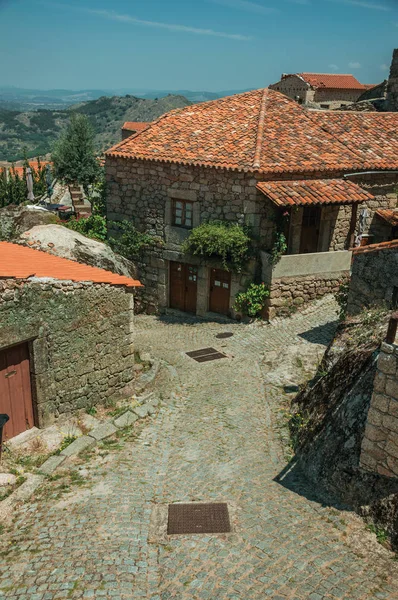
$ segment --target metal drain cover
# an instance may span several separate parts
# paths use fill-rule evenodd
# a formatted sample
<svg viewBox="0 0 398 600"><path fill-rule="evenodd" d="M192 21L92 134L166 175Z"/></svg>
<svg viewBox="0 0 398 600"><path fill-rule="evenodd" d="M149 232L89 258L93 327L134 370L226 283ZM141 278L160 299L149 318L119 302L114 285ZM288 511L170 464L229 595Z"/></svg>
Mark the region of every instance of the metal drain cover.
<svg viewBox="0 0 398 600"><path fill-rule="evenodd" d="M169 504L167 534L189 534L212 533L227 533L231 531L227 503L192 503L188 504Z"/></svg>
<svg viewBox="0 0 398 600"><path fill-rule="evenodd" d="M206 362L220 359L228 357L226 355L213 348L207 348L199 350L185 353L190 357L199 363Z"/></svg>
<svg viewBox="0 0 398 600"><path fill-rule="evenodd" d="M222 332L224 333L220 333L215 336L218 339L226 339L232 337L234 334L231 332Z"/></svg>

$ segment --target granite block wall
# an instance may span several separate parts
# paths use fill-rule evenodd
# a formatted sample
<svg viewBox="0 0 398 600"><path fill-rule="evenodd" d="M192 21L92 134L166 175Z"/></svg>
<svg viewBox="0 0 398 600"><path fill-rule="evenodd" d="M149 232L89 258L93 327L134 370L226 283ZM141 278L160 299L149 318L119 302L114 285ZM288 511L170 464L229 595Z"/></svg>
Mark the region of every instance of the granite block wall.
<svg viewBox="0 0 398 600"><path fill-rule="evenodd" d="M377 371L375 376L373 393L367 419L365 431L361 449L360 466L367 470L389 477L398 478L398 345L382 343L377 364Z"/></svg>
<svg viewBox="0 0 398 600"><path fill-rule="evenodd" d="M24 342L29 342L31 358L31 374L37 425L44 426L51 423L62 415L69 415L78 410L104 402L108 398L116 396L133 380L134 372L133 321L133 294L126 288L104 284L78 283L55 280L32 279L26 280L0 280L0 349Z"/></svg>

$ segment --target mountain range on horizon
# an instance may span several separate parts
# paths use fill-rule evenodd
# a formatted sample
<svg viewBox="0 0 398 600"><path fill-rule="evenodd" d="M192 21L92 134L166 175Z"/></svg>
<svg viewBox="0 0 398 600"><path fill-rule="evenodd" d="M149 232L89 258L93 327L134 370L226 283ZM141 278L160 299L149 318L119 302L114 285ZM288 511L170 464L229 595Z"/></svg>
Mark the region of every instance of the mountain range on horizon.
<svg viewBox="0 0 398 600"><path fill-rule="evenodd" d="M145 99L160 99L170 95L175 96L183 96L191 102L200 102L217 99L221 97L243 92L249 90L225 90L216 92L188 90L174 90L170 89L162 90L141 88L95 89L70 90L66 89L40 89L20 88L12 86L0 86L0 107L11 110L63 109L78 103L96 100L102 97L129 96Z"/></svg>

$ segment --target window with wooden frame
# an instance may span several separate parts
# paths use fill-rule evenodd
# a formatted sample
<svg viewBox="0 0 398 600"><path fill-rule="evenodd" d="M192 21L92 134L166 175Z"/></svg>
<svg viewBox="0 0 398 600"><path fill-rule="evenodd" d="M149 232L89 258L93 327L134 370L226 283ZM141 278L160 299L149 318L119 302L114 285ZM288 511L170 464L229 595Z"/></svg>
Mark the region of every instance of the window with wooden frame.
<svg viewBox="0 0 398 600"><path fill-rule="evenodd" d="M174 226L189 228L192 228L193 224L193 203L189 201L181 200L174 200L173 205L173 210L172 221Z"/></svg>

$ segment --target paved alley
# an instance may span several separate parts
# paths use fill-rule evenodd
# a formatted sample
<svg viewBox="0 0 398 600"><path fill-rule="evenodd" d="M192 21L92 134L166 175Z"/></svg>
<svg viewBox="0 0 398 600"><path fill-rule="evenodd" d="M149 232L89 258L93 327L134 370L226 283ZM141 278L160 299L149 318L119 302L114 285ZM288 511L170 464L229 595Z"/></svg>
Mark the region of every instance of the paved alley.
<svg viewBox="0 0 398 600"><path fill-rule="evenodd" d="M323 505L314 499L314 491L298 473L276 480L287 464L275 422L279 394L267 371L267 355L281 356L289 346L305 347L307 352L322 353L336 328L336 306L326 298L311 309L270 325L207 322L189 318L141 316L136 317L136 347L164 360L164 389L161 409L135 440L110 453L98 467L89 470L88 486L66 494L56 500L48 496L23 506L10 529L1 536L3 550L11 538L11 550L0 553L0 597L16 600L51 600L71 598L214 600L289 600L365 600L398 598L396 579L398 567L386 550L379 546L358 517ZM166 544L147 539L154 506L193 501L228 503L233 530L231 534L171 536ZM196 363L185 352L212 347L226 354L227 358L206 363ZM225 339L215 337L224 331L234 335Z"/></svg>

